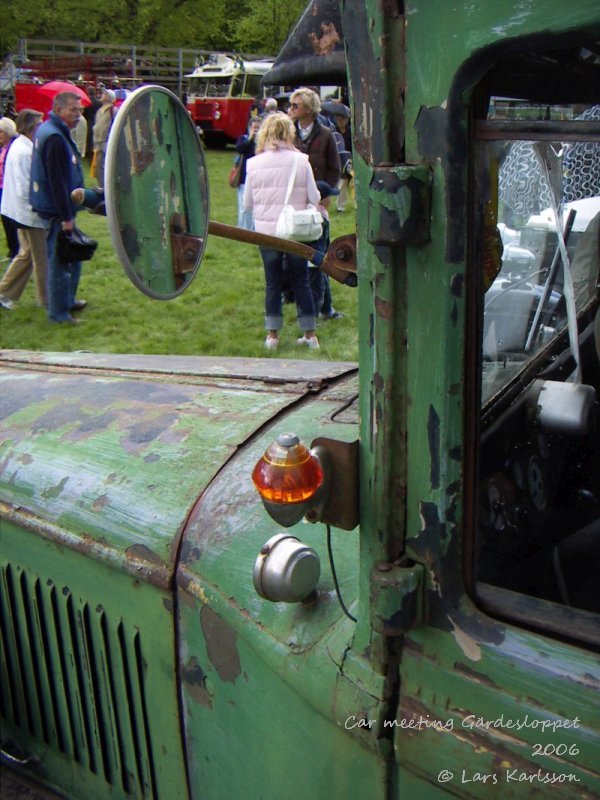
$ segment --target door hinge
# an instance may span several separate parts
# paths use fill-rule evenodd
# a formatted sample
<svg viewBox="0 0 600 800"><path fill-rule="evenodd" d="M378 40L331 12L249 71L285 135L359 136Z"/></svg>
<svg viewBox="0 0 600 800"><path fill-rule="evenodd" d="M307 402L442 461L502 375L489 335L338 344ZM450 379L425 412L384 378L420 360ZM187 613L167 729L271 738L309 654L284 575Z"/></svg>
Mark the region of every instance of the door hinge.
<svg viewBox="0 0 600 800"><path fill-rule="evenodd" d="M374 630L386 636L392 637L404 635L423 620L423 565L402 566L387 562L377 562L371 572L371 622Z"/></svg>

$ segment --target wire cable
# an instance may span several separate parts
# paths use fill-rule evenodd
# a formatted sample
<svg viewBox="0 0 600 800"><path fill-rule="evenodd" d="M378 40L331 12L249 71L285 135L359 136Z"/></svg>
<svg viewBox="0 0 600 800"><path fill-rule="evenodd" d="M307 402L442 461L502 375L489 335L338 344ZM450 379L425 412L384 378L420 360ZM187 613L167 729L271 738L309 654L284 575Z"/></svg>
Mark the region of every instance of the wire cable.
<svg viewBox="0 0 600 800"><path fill-rule="evenodd" d="M357 619L349 612L343 601L338 582L333 557L331 535L331 528L329 524L326 524L327 536L327 546L332 576L337 597L342 609L346 616L356 623Z"/></svg>

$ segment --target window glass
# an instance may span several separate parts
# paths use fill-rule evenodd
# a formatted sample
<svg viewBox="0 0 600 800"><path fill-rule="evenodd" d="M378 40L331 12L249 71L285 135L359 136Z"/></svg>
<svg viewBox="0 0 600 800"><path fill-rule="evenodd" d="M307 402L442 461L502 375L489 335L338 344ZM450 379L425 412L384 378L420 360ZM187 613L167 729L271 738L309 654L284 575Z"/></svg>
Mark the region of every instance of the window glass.
<svg viewBox="0 0 600 800"><path fill-rule="evenodd" d="M600 105L553 105L549 107L493 97L476 145L475 174L478 235L487 277L482 304L481 345L482 424L479 451L478 512L475 548L475 573L480 596L498 598L493 589L576 608L588 612L600 612L600 460L598 402L600 395L600 321L598 317L598 288L600 233Z"/></svg>
<svg viewBox="0 0 600 800"><path fill-rule="evenodd" d="M246 96L259 97L263 95L263 91L260 83L261 79L261 75L247 75L245 91Z"/></svg>
<svg viewBox="0 0 600 800"><path fill-rule="evenodd" d="M190 81L190 85L189 94L193 94L199 97L224 97L228 96L231 81L231 77L225 77L213 76L215 77L193 78Z"/></svg>
<svg viewBox="0 0 600 800"><path fill-rule="evenodd" d="M242 74L238 74L232 79L231 94L232 97L239 97L243 95L244 75Z"/></svg>

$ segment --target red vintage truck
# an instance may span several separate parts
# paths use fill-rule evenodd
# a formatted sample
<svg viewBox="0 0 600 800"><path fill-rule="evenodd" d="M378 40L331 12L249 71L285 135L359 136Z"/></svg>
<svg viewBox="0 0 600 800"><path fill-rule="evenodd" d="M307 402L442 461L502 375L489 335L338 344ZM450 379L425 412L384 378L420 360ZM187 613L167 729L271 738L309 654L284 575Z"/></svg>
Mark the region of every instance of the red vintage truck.
<svg viewBox="0 0 600 800"><path fill-rule="evenodd" d="M187 108L197 126L202 132L205 142L209 145L224 145L235 141L246 131L248 120L257 101L266 94L261 86L261 78L273 65L273 59L247 60L238 56L223 54L215 54L204 64L185 76L188 80Z"/></svg>

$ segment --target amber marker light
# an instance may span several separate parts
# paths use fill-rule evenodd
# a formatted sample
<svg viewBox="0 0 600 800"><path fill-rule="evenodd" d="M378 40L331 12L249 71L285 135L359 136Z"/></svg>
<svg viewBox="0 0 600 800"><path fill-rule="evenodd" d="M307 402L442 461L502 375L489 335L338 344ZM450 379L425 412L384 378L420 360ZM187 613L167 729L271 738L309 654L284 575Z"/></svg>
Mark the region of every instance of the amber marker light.
<svg viewBox="0 0 600 800"><path fill-rule="evenodd" d="M270 445L254 467L252 478L254 484L264 502L279 504L294 504L303 503L313 497L323 483L324 477L323 469L318 459L298 438L295 434L285 433L279 435L276 441Z"/></svg>

